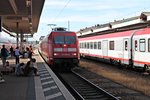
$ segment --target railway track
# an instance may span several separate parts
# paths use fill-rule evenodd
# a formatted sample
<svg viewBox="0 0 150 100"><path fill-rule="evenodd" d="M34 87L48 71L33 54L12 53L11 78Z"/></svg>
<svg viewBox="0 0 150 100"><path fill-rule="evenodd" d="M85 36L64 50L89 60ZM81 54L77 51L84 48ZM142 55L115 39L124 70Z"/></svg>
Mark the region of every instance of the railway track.
<svg viewBox="0 0 150 100"><path fill-rule="evenodd" d="M72 72L64 73L59 73L59 75L65 82L66 83L78 94L78 97L79 95L81 99L86 100L119 100L119 99L110 94L104 90L96 86L84 78L82 77L78 74L73 71Z"/></svg>

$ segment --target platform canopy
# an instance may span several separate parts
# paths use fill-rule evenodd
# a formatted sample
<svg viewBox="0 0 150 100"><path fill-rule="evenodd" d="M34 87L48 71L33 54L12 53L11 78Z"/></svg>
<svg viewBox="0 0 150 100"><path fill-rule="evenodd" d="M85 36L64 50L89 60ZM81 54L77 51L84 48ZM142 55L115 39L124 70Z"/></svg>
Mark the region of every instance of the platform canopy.
<svg viewBox="0 0 150 100"><path fill-rule="evenodd" d="M0 0L0 15L2 22L2 26L6 29L11 32L19 33L34 34L36 32L37 32L38 27L39 23L39 21L44 4L45 0Z"/></svg>

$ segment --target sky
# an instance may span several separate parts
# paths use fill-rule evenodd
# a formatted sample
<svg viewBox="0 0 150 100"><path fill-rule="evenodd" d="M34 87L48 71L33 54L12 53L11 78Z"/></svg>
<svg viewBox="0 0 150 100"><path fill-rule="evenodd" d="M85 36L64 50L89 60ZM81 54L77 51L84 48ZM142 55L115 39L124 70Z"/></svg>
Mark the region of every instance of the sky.
<svg viewBox="0 0 150 100"><path fill-rule="evenodd" d="M97 24L103 24L107 23L112 22L115 20L120 20L124 18L128 18L140 15L143 12L150 12L150 0L45 0L44 8L43 9L40 20L37 33L35 33L33 38L34 40L38 40L40 37L41 36L45 36L50 33L51 29L51 27L55 27L54 26L50 26L47 24L55 24L57 28L58 27L64 27L69 28L70 31L74 31L76 32L83 28L93 26Z"/></svg>

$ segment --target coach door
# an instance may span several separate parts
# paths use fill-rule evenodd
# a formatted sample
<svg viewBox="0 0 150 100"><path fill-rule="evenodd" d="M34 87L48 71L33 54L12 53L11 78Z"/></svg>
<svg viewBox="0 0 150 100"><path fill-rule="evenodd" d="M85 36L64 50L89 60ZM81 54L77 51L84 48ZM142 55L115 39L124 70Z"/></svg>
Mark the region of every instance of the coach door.
<svg viewBox="0 0 150 100"><path fill-rule="evenodd" d="M108 41L107 40L103 40L102 43L102 52L104 57L107 56L108 56Z"/></svg>
<svg viewBox="0 0 150 100"><path fill-rule="evenodd" d="M129 39L127 38L125 39L123 39L123 63L128 64L129 62L128 63L129 55Z"/></svg>

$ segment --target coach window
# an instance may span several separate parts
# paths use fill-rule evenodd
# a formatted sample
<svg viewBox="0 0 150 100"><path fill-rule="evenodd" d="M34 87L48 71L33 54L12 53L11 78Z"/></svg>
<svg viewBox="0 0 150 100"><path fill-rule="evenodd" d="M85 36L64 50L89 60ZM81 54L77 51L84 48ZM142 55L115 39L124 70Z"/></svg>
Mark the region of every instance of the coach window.
<svg viewBox="0 0 150 100"><path fill-rule="evenodd" d="M137 51L137 47L138 45L137 40L135 40L135 51Z"/></svg>
<svg viewBox="0 0 150 100"><path fill-rule="evenodd" d="M139 44L139 48L141 52L145 52L145 39L140 39Z"/></svg>
<svg viewBox="0 0 150 100"><path fill-rule="evenodd" d="M85 41L85 48L87 48L87 43Z"/></svg>
<svg viewBox="0 0 150 100"><path fill-rule="evenodd" d="M79 43L80 49L81 47L81 43Z"/></svg>
<svg viewBox="0 0 150 100"><path fill-rule="evenodd" d="M94 49L97 49L97 42L94 42Z"/></svg>
<svg viewBox="0 0 150 100"><path fill-rule="evenodd" d="M93 49L93 42L90 42L90 49Z"/></svg>
<svg viewBox="0 0 150 100"><path fill-rule="evenodd" d="M98 45L98 49L101 49L101 42L99 40Z"/></svg>
<svg viewBox="0 0 150 100"><path fill-rule="evenodd" d="M87 49L89 49L89 42L87 42Z"/></svg>
<svg viewBox="0 0 150 100"><path fill-rule="evenodd" d="M109 48L110 50L114 50L114 41L110 41L109 44Z"/></svg>
<svg viewBox="0 0 150 100"><path fill-rule="evenodd" d="M82 47L84 50L84 43L83 41Z"/></svg>
<svg viewBox="0 0 150 100"><path fill-rule="evenodd" d="M150 37L148 40L148 52L150 52Z"/></svg>
<svg viewBox="0 0 150 100"><path fill-rule="evenodd" d="M85 41L83 44L83 48L85 49Z"/></svg>
<svg viewBox="0 0 150 100"><path fill-rule="evenodd" d="M82 48L84 49L84 41L82 44Z"/></svg>

